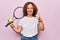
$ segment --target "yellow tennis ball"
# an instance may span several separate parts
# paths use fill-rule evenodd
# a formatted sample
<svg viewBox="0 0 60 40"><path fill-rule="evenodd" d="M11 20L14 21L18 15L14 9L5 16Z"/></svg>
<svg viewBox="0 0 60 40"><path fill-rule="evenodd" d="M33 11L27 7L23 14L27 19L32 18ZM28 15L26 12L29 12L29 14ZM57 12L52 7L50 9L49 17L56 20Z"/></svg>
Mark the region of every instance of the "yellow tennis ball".
<svg viewBox="0 0 60 40"><path fill-rule="evenodd" d="M8 23L12 23L13 22L13 18L9 18L8 21Z"/></svg>

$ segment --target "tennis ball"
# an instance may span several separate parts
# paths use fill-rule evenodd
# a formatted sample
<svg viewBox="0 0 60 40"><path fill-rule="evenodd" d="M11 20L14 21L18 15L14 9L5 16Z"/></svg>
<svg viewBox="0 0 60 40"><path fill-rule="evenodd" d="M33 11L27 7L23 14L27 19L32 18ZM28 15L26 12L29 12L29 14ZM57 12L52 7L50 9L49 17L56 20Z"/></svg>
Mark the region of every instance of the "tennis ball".
<svg viewBox="0 0 60 40"><path fill-rule="evenodd" d="M9 18L8 21L8 23L12 23L13 22L13 18Z"/></svg>

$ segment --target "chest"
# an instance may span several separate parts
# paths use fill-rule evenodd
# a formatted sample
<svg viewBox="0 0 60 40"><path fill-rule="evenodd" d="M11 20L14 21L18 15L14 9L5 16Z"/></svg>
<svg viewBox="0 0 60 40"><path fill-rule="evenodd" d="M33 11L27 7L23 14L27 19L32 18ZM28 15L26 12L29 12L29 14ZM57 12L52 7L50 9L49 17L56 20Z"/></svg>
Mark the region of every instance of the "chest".
<svg viewBox="0 0 60 40"><path fill-rule="evenodd" d="M29 25L35 24L35 25L39 22L37 20L33 19L26 19L24 20L23 20L22 24Z"/></svg>

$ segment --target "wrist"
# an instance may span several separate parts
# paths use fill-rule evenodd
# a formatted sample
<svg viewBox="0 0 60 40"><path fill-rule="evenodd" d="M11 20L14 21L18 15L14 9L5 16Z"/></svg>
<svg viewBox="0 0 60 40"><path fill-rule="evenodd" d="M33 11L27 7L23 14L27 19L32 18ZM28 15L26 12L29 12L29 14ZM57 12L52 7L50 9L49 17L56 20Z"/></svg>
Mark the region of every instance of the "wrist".
<svg viewBox="0 0 60 40"><path fill-rule="evenodd" d="M40 20L38 20L38 22L43 22Z"/></svg>
<svg viewBox="0 0 60 40"><path fill-rule="evenodd" d="M42 18L41 20L39 17L38 22L42 22Z"/></svg>

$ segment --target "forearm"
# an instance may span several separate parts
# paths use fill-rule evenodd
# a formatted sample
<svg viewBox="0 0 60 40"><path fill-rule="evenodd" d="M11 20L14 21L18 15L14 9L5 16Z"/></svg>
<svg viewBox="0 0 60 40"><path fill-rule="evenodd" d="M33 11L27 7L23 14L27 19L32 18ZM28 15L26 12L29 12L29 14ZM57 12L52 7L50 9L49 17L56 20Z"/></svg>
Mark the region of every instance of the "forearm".
<svg viewBox="0 0 60 40"><path fill-rule="evenodd" d="M13 30L17 33L20 33L21 29L19 29L12 24L10 25Z"/></svg>
<svg viewBox="0 0 60 40"><path fill-rule="evenodd" d="M44 29L44 24L39 14L36 14L36 18L38 19L38 25L39 29L43 31L45 28Z"/></svg>
<svg viewBox="0 0 60 40"><path fill-rule="evenodd" d="M44 29L44 24L42 20L39 20L38 25L40 30L43 31L44 31L45 27Z"/></svg>

